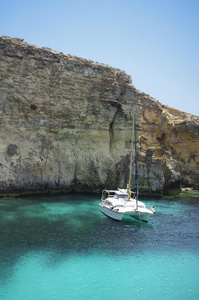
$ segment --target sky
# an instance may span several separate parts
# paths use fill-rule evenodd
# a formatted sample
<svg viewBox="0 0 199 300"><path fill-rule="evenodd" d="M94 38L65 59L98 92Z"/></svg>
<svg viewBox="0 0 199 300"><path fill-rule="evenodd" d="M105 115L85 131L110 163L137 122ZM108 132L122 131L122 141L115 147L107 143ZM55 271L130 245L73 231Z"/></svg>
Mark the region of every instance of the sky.
<svg viewBox="0 0 199 300"><path fill-rule="evenodd" d="M139 90L155 98L163 104L176 109L199 116L199 0L55 0L0 0L0 35L21 38L26 42L41 47L48 47L59 52L73 55L121 69L131 76L133 85Z"/></svg>

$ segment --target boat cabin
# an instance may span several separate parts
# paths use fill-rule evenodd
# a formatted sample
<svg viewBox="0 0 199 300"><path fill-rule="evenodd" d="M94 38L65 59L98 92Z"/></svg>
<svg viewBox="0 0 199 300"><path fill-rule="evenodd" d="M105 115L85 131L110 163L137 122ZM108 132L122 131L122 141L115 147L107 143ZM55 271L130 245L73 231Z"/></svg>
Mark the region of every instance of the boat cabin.
<svg viewBox="0 0 199 300"><path fill-rule="evenodd" d="M128 194L122 191L116 191L114 197L115 199L119 199L120 198L121 199L128 200Z"/></svg>
<svg viewBox="0 0 199 300"><path fill-rule="evenodd" d="M108 198L121 199L128 200L128 195L127 190L120 189L118 190L103 190L102 193L102 200L104 200Z"/></svg>

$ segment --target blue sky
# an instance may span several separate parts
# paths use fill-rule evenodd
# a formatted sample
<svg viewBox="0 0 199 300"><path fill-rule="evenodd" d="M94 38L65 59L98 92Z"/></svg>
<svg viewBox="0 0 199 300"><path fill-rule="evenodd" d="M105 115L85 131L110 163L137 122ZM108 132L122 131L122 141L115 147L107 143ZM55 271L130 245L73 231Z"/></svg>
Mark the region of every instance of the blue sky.
<svg viewBox="0 0 199 300"><path fill-rule="evenodd" d="M23 38L25 42L41 47L49 47L54 50L103 63L122 70L131 75L133 83L136 88L159 100L163 104L199 116L199 0L72 0L36 0L32 1L26 0L0 0L0 35Z"/></svg>

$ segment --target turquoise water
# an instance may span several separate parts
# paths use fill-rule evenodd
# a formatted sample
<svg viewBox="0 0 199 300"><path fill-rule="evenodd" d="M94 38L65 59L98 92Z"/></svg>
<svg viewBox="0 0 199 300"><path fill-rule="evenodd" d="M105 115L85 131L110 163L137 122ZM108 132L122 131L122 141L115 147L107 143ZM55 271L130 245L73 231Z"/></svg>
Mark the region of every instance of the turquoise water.
<svg viewBox="0 0 199 300"><path fill-rule="evenodd" d="M149 223L143 223L127 217L123 222L114 221L101 214L98 209L99 196L67 194L69 195L62 195L0 199L0 299L13 300L30 299L95 299L109 299L199 299L199 195L185 195L177 198L147 199L140 199L149 205L154 205L157 213L151 218Z"/></svg>

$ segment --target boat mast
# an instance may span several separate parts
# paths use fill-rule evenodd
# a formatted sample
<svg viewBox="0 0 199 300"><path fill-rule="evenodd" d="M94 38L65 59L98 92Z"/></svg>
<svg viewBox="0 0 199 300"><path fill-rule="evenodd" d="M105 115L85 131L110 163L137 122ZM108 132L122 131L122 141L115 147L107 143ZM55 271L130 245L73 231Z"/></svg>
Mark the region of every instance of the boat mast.
<svg viewBox="0 0 199 300"><path fill-rule="evenodd" d="M133 149L134 133L134 125L135 127L134 121L135 117L135 113L133 110L133 117L132 132L131 148L130 163L129 178L129 182L127 186L128 196L128 200L130 199L131 195L131 187L132 171L132 167L133 153Z"/></svg>
<svg viewBox="0 0 199 300"><path fill-rule="evenodd" d="M136 134L136 118L134 118L134 123L135 139L135 175L136 191L135 197L136 199L136 209L138 206L138 180L137 176L138 178L137 173L138 173L137 170L137 147L136 143L137 145Z"/></svg>

